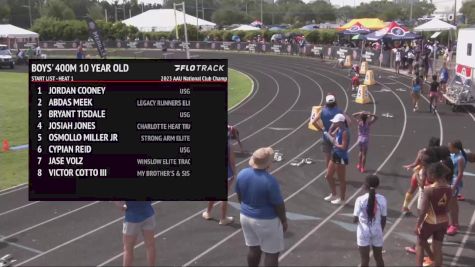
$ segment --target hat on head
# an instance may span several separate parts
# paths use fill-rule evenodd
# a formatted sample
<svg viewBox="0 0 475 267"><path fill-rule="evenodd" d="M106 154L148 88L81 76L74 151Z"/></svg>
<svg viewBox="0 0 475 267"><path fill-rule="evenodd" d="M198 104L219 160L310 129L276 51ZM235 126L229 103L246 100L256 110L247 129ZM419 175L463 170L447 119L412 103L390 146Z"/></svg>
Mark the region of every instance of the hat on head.
<svg viewBox="0 0 475 267"><path fill-rule="evenodd" d="M345 122L346 120L345 116L343 114L339 113L340 114L336 114L330 121L334 123L341 122Z"/></svg>
<svg viewBox="0 0 475 267"><path fill-rule="evenodd" d="M252 155L251 159L249 160L249 164L252 168L257 169L266 169L270 166L274 153L273 149L269 147L264 147L266 148L260 148L255 151Z"/></svg>
<svg viewBox="0 0 475 267"><path fill-rule="evenodd" d="M327 95L325 99L327 104L334 103L336 100L334 95Z"/></svg>

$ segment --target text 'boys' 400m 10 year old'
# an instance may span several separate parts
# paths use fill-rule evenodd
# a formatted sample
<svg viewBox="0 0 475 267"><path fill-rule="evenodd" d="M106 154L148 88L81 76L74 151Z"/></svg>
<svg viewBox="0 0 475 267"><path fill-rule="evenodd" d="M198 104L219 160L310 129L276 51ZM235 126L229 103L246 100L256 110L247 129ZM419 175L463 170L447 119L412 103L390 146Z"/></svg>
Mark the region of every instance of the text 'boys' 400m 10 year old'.
<svg viewBox="0 0 475 267"><path fill-rule="evenodd" d="M228 61L223 59L200 60L31 60L29 71L29 196L30 200L225 200L227 196L227 101Z"/></svg>

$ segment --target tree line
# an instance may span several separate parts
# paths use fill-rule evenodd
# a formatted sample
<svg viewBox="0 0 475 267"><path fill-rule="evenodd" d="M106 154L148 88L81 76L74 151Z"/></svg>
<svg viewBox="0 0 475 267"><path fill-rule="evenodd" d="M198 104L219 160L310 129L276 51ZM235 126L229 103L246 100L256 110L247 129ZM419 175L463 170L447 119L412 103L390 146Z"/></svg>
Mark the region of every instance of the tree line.
<svg viewBox="0 0 475 267"><path fill-rule="evenodd" d="M123 25L120 21L144 12L150 9L165 8L173 8L173 3L185 1L186 13L214 22L220 26L235 24L247 24L262 17L264 24L271 25L289 24L294 28L298 28L306 24L315 23L341 21L345 22L353 18L370 17L377 17L385 21L399 20L407 22L411 16L411 6L406 3L396 3L392 1L374 1L356 6L348 6L339 7L322 0L311 1L307 4L301 0L279 0L272 4L259 0L164 0L163 5L157 4L142 4L135 0L121 1L77 0L0 0L0 23L8 23L39 32L42 39L69 40L73 38L79 39L87 36L87 29L84 22L84 17L89 16L98 21L107 38L123 39L141 36L143 38L146 34L138 32L136 28ZM432 14L435 10L435 5L425 0L413 4L412 11L412 19ZM467 0L459 10L465 15L468 24L475 23L475 0Z"/></svg>

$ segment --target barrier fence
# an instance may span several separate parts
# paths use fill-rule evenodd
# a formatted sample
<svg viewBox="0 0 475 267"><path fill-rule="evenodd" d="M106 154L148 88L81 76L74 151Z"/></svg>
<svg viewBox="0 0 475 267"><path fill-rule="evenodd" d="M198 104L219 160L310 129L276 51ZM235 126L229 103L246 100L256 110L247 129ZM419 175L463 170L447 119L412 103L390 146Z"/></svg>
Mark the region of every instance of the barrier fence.
<svg viewBox="0 0 475 267"><path fill-rule="evenodd" d="M258 43L240 42L207 41L195 42L189 42L190 49L199 49L219 51L233 51L247 53L258 53L273 54L294 55L319 58L332 59L344 59L349 55L353 62L359 63L363 60L369 62L367 64L384 67L394 67L394 62L395 54L390 50L375 50L371 48L354 48L324 45L307 44L302 46L298 44ZM165 50L169 49L173 50L180 49L184 49L183 42L177 41L118 41L108 40L104 42L107 49L128 49L132 50L137 49L154 49ZM94 42L85 41L81 42L77 41L70 41L66 42L58 41L44 41L39 43L42 49L77 49L80 42L87 51L96 50ZM21 43L19 42L14 44L14 49L26 49L35 43ZM436 60L434 67L440 67Z"/></svg>
<svg viewBox="0 0 475 267"><path fill-rule="evenodd" d="M392 67L394 54L389 51L382 51L382 56L380 50L355 48L308 44L301 46L297 44L252 43L244 42L225 42L211 41L209 42L203 41L201 42L189 42L189 49L199 49L221 51L233 51L247 53L258 53L273 54L294 55L319 58L332 59L344 59L349 55L353 62L357 62L366 61L370 64L385 67ZM164 42L156 41L111 41L109 40L104 42L107 49L156 49L165 50L170 49L174 50L179 49L184 49L183 42L177 41ZM39 42L41 49L77 49L80 42L45 41ZM86 51L96 49L94 42L81 42ZM32 45L32 43L15 43L13 49L25 49Z"/></svg>

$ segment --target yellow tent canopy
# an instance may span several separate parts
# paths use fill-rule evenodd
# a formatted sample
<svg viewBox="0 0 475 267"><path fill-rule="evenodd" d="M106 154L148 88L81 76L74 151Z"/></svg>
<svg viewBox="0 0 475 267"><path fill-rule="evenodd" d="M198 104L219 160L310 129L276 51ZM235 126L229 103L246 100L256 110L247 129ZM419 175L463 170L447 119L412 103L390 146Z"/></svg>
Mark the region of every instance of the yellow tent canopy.
<svg viewBox="0 0 475 267"><path fill-rule="evenodd" d="M351 28L354 24L358 22L364 26L365 27L370 29L371 30L378 30L383 28L386 27L386 24L381 20L377 18L363 18L359 19L353 19L349 22L342 26L337 29L341 31L344 30Z"/></svg>

